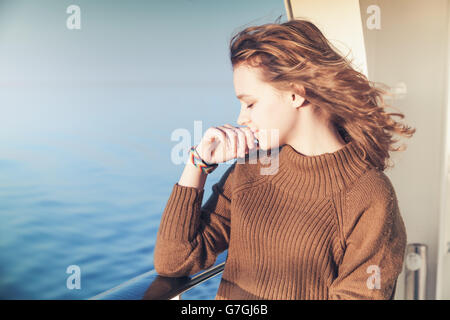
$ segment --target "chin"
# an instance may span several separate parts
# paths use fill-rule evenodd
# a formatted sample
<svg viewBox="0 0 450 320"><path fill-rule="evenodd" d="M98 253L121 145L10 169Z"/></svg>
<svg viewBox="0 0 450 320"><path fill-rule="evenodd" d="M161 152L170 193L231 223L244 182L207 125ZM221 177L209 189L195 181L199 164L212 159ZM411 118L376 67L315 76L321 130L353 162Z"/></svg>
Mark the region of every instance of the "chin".
<svg viewBox="0 0 450 320"><path fill-rule="evenodd" d="M263 150L269 150L271 149L280 147L279 142L281 141L274 141L277 139L272 138L271 140L270 138L266 136L262 136L261 139L258 139L259 148Z"/></svg>
<svg viewBox="0 0 450 320"><path fill-rule="evenodd" d="M263 152L267 152L274 148L278 148L278 145L276 145L272 146L271 144L263 143L259 143L259 150Z"/></svg>

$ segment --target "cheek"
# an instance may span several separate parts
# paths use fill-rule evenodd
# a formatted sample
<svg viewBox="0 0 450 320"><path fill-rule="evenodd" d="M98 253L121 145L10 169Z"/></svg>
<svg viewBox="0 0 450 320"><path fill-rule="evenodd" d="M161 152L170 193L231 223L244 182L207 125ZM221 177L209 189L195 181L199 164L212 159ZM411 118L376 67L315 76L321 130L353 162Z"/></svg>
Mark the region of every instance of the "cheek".
<svg viewBox="0 0 450 320"><path fill-rule="evenodd" d="M254 118L255 122L259 125L258 128L263 129L276 128L279 121L279 118L278 118L276 105L270 104L262 104L258 106L254 113Z"/></svg>
<svg viewBox="0 0 450 320"><path fill-rule="evenodd" d="M294 131L297 116L294 110L289 109L289 106L280 103L273 108L270 127L277 130L277 132L274 137L275 138L278 134L278 140L280 145L284 143L286 139L290 134L293 129ZM269 137L266 138L269 139Z"/></svg>
<svg viewBox="0 0 450 320"><path fill-rule="evenodd" d="M255 135L262 144L266 146L269 145L276 145L275 140L281 141L285 132L286 127L289 125L288 121L289 115L287 115L280 110L279 105L273 104L269 105L262 106L257 110L255 110L252 116L254 125L259 129L259 132Z"/></svg>
<svg viewBox="0 0 450 320"><path fill-rule="evenodd" d="M260 128L271 129L277 129L282 130L286 125L289 120L289 115L281 108L279 104L274 103L266 106L265 108L261 108L261 115L258 115L261 121L262 127Z"/></svg>

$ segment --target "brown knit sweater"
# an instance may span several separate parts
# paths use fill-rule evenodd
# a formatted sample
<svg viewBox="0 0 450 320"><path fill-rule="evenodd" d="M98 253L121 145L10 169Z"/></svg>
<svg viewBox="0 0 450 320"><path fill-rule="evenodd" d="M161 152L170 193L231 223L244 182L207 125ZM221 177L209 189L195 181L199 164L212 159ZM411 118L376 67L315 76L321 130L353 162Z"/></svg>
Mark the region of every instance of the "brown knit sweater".
<svg viewBox="0 0 450 320"><path fill-rule="evenodd" d="M287 144L278 149L278 154L272 156L272 165L277 158L278 164L272 174L260 174L270 164L247 156L245 164L234 162L218 182L212 186L212 195L202 207L204 190L175 184L162 216L154 254L154 265L158 274L166 276L192 275L213 265L218 254L228 249L227 259L216 299L393 299L398 276L402 269L405 248L407 240L405 226L400 213L394 188L386 175L366 162L352 141L336 152L313 156L304 156Z"/></svg>

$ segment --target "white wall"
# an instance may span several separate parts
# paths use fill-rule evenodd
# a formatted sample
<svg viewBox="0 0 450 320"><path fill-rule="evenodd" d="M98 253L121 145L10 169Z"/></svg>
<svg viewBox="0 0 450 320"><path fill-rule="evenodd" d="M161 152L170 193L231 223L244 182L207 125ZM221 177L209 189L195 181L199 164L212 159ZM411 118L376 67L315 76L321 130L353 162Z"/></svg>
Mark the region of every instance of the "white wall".
<svg viewBox="0 0 450 320"><path fill-rule="evenodd" d="M295 18L305 18L314 23L344 56L348 54L354 61L354 68L367 75L367 67L365 49L365 45L363 37L363 27L361 23L359 0L332 1L328 0L298 1L291 1L292 12Z"/></svg>
<svg viewBox="0 0 450 320"><path fill-rule="evenodd" d="M444 166L443 164L444 175L442 181L442 197L441 202L440 231L438 253L438 267L437 278L436 295L437 299L450 299L450 273L447 271L450 270L450 198L450 69L449 71L450 63L450 18L448 19L447 50L447 65L445 69L447 73L446 77L447 81L447 90L446 94L447 98L447 106L446 110L447 114L445 118L447 119L445 128L446 134L446 140L444 144L445 151L444 152ZM450 4L448 6L448 17L450 17Z"/></svg>

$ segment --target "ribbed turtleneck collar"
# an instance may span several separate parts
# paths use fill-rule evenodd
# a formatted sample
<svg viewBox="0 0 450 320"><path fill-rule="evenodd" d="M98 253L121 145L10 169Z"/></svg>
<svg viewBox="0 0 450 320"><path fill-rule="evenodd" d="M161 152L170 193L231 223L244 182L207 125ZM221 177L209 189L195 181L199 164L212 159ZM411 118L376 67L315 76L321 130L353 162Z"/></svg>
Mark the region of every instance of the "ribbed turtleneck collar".
<svg viewBox="0 0 450 320"><path fill-rule="evenodd" d="M329 195L333 193L338 192L346 188L366 171L370 164L364 160L362 153L357 148L353 140L340 149L332 153L326 153L315 156L306 156L298 152L291 145L286 144L279 148L278 157L278 172L270 177L271 183L278 186L287 191L297 193L300 191L307 197L315 197Z"/></svg>

